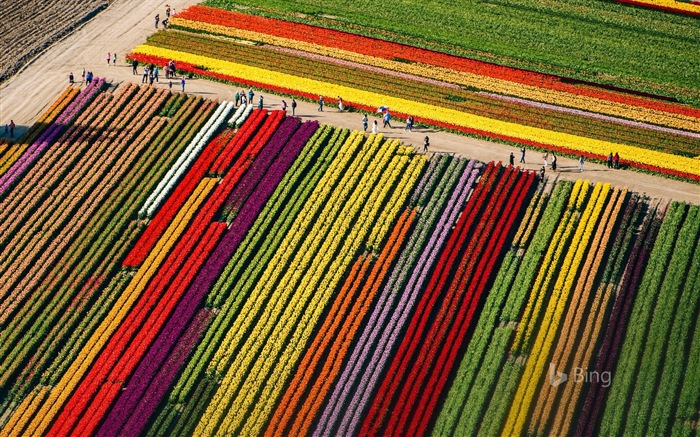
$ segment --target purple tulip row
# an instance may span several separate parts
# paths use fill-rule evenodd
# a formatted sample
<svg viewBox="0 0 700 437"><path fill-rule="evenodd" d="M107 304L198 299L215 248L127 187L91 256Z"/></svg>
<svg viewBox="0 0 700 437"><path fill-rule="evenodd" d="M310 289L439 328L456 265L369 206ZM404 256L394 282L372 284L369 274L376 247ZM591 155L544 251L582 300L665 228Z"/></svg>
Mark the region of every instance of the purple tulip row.
<svg viewBox="0 0 700 437"><path fill-rule="evenodd" d="M233 190L226 201L224 209L227 221L232 219L242 206L247 198L255 188L276 157L300 125L300 119L296 117L286 117L252 163L249 168Z"/></svg>
<svg viewBox="0 0 700 437"><path fill-rule="evenodd" d="M10 168L7 172L0 176L0 197L4 194L27 169L31 165L37 160L40 155L49 145L55 141L62 132L64 127L72 122L72 121L91 100L94 95L100 90L105 80L104 78L98 78L90 85L83 89L80 93L59 116Z"/></svg>
<svg viewBox="0 0 700 437"><path fill-rule="evenodd" d="M98 431L100 437L119 434L124 435L141 435L149 422L150 414L139 414L140 411L150 410L149 405L158 405L167 392L174 375L178 374L192 350L196 345L213 316L212 310L204 308L199 310L180 339L176 339L177 342L173 350L159 366L150 371L156 375L150 380L144 378L129 385L121 395L107 419ZM158 363L148 363L144 360L140 364L136 372L144 372L141 366L153 365ZM138 412L127 417L126 409ZM126 423L123 423L122 417L127 419ZM121 432L117 432L122 425ZM141 387L136 387L137 383Z"/></svg>
<svg viewBox="0 0 700 437"><path fill-rule="evenodd" d="M120 430L130 430L129 435L136 435L148 422L177 376L182 364L178 361L167 367L172 350L183 342L181 339L199 308L205 296L233 254L274 190L302 149L319 125L316 121L304 123L287 143L242 208L211 255L197 275L165 326L138 367L101 428L99 435L104 436L120 434ZM192 341L186 348L182 347L180 353L186 357L190 354L196 343ZM170 371L158 372L166 366Z"/></svg>
<svg viewBox="0 0 700 437"><path fill-rule="evenodd" d="M646 235L644 231L639 235L633 248L614 304L604 337L602 346L598 354L595 370L601 374L606 371L611 371L615 365L619 354L634 300L635 294L639 287L654 242L659 228L659 218L649 219L644 228L651 228ZM602 412L603 400L608 388L598 384L593 384L586 396L581 415L575 434L581 436L592 434L598 421L598 417Z"/></svg>
<svg viewBox="0 0 700 437"><path fill-rule="evenodd" d="M339 422L338 434L353 434L356 430L368 400L388 359L392 348L398 340L398 335L406 322L420 290L452 227L479 172L473 169L474 162L470 161L450 199L446 208L430 239L413 271L408 284L401 293L401 299L396 306L394 301L398 290L392 290L385 286L382 295L382 300L374 308L368 324L362 334L324 410L314 435L327 435L334 434Z"/></svg>

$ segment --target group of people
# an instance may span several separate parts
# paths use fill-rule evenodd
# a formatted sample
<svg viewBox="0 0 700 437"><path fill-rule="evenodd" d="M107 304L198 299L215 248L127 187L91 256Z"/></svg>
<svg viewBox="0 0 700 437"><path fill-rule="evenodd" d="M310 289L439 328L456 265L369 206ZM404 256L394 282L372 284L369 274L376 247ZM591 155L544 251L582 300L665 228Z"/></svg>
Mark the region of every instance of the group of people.
<svg viewBox="0 0 700 437"><path fill-rule="evenodd" d="M109 66L111 61L112 65L116 65L117 59L117 53L115 53L112 55L109 51L106 58L108 67Z"/></svg>
<svg viewBox="0 0 700 437"><path fill-rule="evenodd" d="M169 19L171 15L174 16L175 14L175 9L170 7L167 3L165 6L165 14L166 18L161 21L160 18L160 14L156 14L155 17L155 28L158 29L159 23L162 24L163 28L167 28L169 23Z"/></svg>
<svg viewBox="0 0 700 437"><path fill-rule="evenodd" d="M607 167L610 168L619 169L619 165L620 159L619 154L616 152L613 156L613 154L611 151L607 158Z"/></svg>
<svg viewBox="0 0 700 437"><path fill-rule="evenodd" d="M557 156L553 153L545 152L543 156L543 165L540 170L540 175L543 179L547 167L550 166L553 171L557 171ZM616 169L620 168L620 158L618 153L613 154L612 151L607 157L607 167ZM579 172L583 172L585 159L583 155L579 155L578 160L578 164ZM520 163L525 163L525 154L526 150L523 146L520 150L521 154L520 159ZM511 151L509 158L509 162L511 166L514 166L515 162L514 154Z"/></svg>

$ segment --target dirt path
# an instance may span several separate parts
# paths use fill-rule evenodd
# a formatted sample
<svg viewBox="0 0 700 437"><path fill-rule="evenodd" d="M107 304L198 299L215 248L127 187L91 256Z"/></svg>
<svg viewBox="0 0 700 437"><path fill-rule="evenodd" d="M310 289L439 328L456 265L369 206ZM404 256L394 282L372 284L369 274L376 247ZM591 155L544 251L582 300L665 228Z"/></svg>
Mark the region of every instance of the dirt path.
<svg viewBox="0 0 700 437"><path fill-rule="evenodd" d="M148 0L117 0L75 33L56 44L0 87L0 124L5 125L12 118L17 125L16 134L20 134L38 119L42 112L68 84L68 76L71 71L79 82L83 68L113 83L128 81L140 82L142 76L133 76L131 69L124 61L126 53L137 45L144 42L147 36L155 31L154 17L158 12L163 18L165 2ZM610 170L602 165L585 163L583 172L579 172L576 160L560 157L558 161L559 172L547 171L548 180L585 178L595 182L609 182L660 199L672 199L700 204L700 186L626 170ZM419 129L406 133L403 124L395 122L392 129L380 129L388 138L397 138L422 150L423 138L428 134L431 143L430 152L448 152L484 161L499 160L507 164L510 152L515 154L516 165L520 157L520 151L514 147L428 129ZM304 119L316 119L321 122L356 129L362 129L361 113L340 113L335 107L326 107L323 112L318 112L316 104L300 102L296 113ZM237 89L232 86L201 79L187 80L185 91L213 99L232 99ZM539 170L542 165L542 153L527 150L525 169ZM265 108L280 109L282 98L263 92ZM176 0L168 2L177 12L197 2ZM106 58L108 52L118 54L118 64L108 66ZM180 84L173 80L173 90L180 90ZM168 87L167 81L161 81L157 87ZM255 103L261 92L256 90ZM370 114L370 125L374 114Z"/></svg>

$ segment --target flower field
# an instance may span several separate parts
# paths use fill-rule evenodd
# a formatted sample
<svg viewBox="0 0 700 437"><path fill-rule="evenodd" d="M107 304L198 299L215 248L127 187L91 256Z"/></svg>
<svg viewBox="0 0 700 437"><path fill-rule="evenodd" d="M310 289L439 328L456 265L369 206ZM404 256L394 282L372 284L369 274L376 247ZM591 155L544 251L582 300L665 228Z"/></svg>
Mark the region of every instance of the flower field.
<svg viewBox="0 0 700 437"><path fill-rule="evenodd" d="M359 111L374 112L377 107L388 106L394 115L404 119L413 115L418 122L481 137L603 161L609 153L620 153L623 166L667 175L696 182L700 180L700 112L697 108L642 93L631 93L614 87L594 86L547 74L523 70L379 39L320 27L198 5L190 7L173 18L170 30L156 33L129 55L130 59L162 65L175 59L179 71L309 99L323 96L328 103L342 96L345 106Z"/></svg>
<svg viewBox="0 0 700 437"><path fill-rule="evenodd" d="M445 154L423 154L395 140L288 116L285 112L255 109L126 82L112 87L99 78L89 87L65 89L19 142L3 148L0 193L0 435L326 435L621 434L684 435L698 431L697 355L699 348L700 207L654 200L620 187L586 181L545 183L532 171ZM565 385L552 384L552 366L570 376ZM586 369L585 380L573 369Z"/></svg>

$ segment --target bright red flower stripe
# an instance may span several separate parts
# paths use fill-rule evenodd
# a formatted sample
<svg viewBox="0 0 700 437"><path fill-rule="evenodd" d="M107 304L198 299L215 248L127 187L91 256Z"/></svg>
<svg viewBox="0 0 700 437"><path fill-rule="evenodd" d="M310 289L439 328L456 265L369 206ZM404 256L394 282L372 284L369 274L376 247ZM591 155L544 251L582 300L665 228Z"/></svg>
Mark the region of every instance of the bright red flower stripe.
<svg viewBox="0 0 700 437"><path fill-rule="evenodd" d="M415 121L469 134L526 145L545 150L556 151L564 154L576 156L583 155L586 159L604 161L608 155L590 153L506 135L497 134L492 132L452 124L424 118L415 117ZM182 62L178 62L178 69L224 81L231 82L288 95L294 95L315 101L319 99L317 95L283 87L273 86L242 78L215 73L199 68L195 65ZM679 178L700 181L700 175L693 174L632 161L622 161L622 164L651 172L672 175ZM128 59L135 59L140 62L164 64L168 61L160 57L138 54L131 54ZM354 102L345 102L349 107L373 113L376 108ZM391 115L400 118L407 118L408 114L395 112ZM326 102L333 101L331 96L327 96Z"/></svg>
<svg viewBox="0 0 700 437"><path fill-rule="evenodd" d="M452 266L456 266L456 259L460 253L460 248L465 246L466 239L478 212L482 206L486 195L490 190L499 172L491 162L487 167L477 188L462 213L461 217L440 256L425 292L412 317L403 340L392 360L388 371L383 378L382 382L363 423L360 435L373 435L381 432L385 424L386 416L390 409L396 389L400 386L407 370L413 351L417 349L422 338L422 334L430 318L431 310L452 272Z"/></svg>
<svg viewBox="0 0 700 437"><path fill-rule="evenodd" d="M422 330L428 329L427 333L420 336L408 352L409 361L403 361L406 368L411 367L410 373L401 384L393 388L398 394L398 398L394 406L395 412L389 418L386 432L392 434L403 427L406 418L411 409L410 397L414 388L422 388L422 383L428 370L426 367L432 367L437 349L435 347L441 345L448 329L452 327L456 314L457 309L465 303L460 303L465 297L467 301L472 297L470 293L465 293L466 281L474 270L474 262L468 262L464 258L458 261L458 269L447 288L446 296L440 300L436 321L422 327ZM501 207L498 194L511 187L517 172L511 171L505 174L501 174L493 192L490 188L485 188L480 202L472 211L470 218L469 230L461 246L467 249L460 251L460 258L469 256L472 261L476 259L486 259L488 254L481 253L487 239L476 237L483 235L491 235L493 228L493 214ZM486 195L490 197L497 196L495 201L487 202ZM433 290L434 295L441 294L440 290ZM415 359L415 365L409 365ZM491 220L485 219L491 216ZM479 221L474 223L475 218Z"/></svg>
<svg viewBox="0 0 700 437"><path fill-rule="evenodd" d="M260 127L265 121L267 117L266 111L254 110L233 139L235 146L223 151L211 165L209 169L210 173L215 175L219 174L223 174L230 165L239 155L239 153L245 153L243 149L243 145L249 144L251 139L258 131Z"/></svg>
<svg viewBox="0 0 700 437"><path fill-rule="evenodd" d="M181 272L185 275L198 272L198 268L181 268L188 256L205 261L208 256L190 256L192 249L201 239L202 233L212 221L237 183L251 164L255 155L250 153L240 155L233 170L227 173L196 216L193 222L168 257L152 282L110 340L87 375L69 398L60 415L48 435L69 435L80 430L80 434L89 434L93 432L121 390L121 385L117 384L118 390L112 385L113 377L124 383L146 351L182 294L193 278L188 276L182 280L182 287L170 284L174 276ZM161 316L156 323L161 323L157 328L150 329L153 338L144 340L131 339L139 328L145 321L157 301L161 308ZM173 304L166 308L161 300L163 292L180 294L169 301ZM121 357L128 357L128 363L120 363ZM226 224L222 223L221 229L225 230ZM219 242L217 237L213 243ZM131 348L127 353L127 347Z"/></svg>
<svg viewBox="0 0 700 437"><path fill-rule="evenodd" d="M500 216L499 225L508 214L503 210L507 195L512 189L512 185L517 181L520 172L509 167L500 177L495 190L489 194L489 200L483 204L485 211L480 214L475 229L468 234L468 245L459 262L459 268L448 288L446 296L439 303L438 318L430 324L429 329L418 349L410 352L414 356L418 353L418 358L406 379L406 383L396 389L400 391L395 409L388 422L387 434L401 435L411 413L416 406L417 397L430 394L433 388L425 386L424 382L434 370L438 372L446 365L443 361L435 363L439 351L449 349L450 343L444 343L446 336L460 325L459 321L466 315L473 302L479 298L473 285L479 277L473 277L482 273L483 265L494 255L486 249L493 249L492 243L502 230L495 224ZM517 195L521 187L512 192ZM490 235L483 239L482 235Z"/></svg>
<svg viewBox="0 0 700 437"><path fill-rule="evenodd" d="M422 393L416 390L421 386L415 383L411 406L416 400L416 396L420 393L421 398L418 403L416 412L408 417L404 414L402 421L410 420L408 435L422 435L426 433L428 425L443 389L447 383L448 377L456 363L458 352L464 342L471 322L487 283L494 272L494 266L505 245L506 239L513 227L516 219L535 180L535 174L531 172L520 178L518 185L513 193L517 194L515 202L508 202L509 193L502 194L507 204L506 210L502 214L496 229L497 238L489 238L489 245L486 251L487 256L481 257L476 276L471 281L469 288L473 289L471 301L463 307L459 314L460 318L452 325L456 327L451 329L437 360L436 372L429 372L425 375L428 370L424 365L423 382L429 376L428 382L421 385L428 390ZM404 413L409 413L411 409L406 408Z"/></svg>
<svg viewBox="0 0 700 437"><path fill-rule="evenodd" d="M668 12L687 15L691 16L700 17L700 13L692 11L670 7L651 3L642 1L628 0L618 0L619 3L629 4L631 5ZM691 1L690 4L700 4L700 2Z"/></svg>
<svg viewBox="0 0 700 437"><path fill-rule="evenodd" d="M134 247L123 261L123 267L136 267L142 264L165 230L193 192L196 187L205 175L213 161L219 154L223 147L230 149L240 148L240 143L233 141L229 143L233 131L225 131L211 141L200 155L173 192L152 220Z"/></svg>
<svg viewBox="0 0 700 437"><path fill-rule="evenodd" d="M91 386L87 394L93 393L96 388L100 388L94 400L88 403L87 407L77 423L73 425L72 421L64 421L62 429L58 428L55 434L53 428L48 435L89 435L93 434L116 399L128 378L140 361L179 301L182 295L225 231L227 225L223 223L206 224L202 222L195 224L199 229L189 233L204 234L201 245L197 245L199 238L190 238L190 250L195 245L193 253L180 247L170 254L184 254L187 261L181 269L177 269L177 276L173 282L163 281L167 275L160 270L156 281L160 280L160 290L167 289L167 293L149 316L146 312L140 320L133 319L133 327L137 332L135 338L121 337L121 344L115 344L111 351L115 352L116 348L123 349L128 343L128 349L122 354L109 354L109 364L113 367L105 382L101 383L102 379L86 379ZM160 295L162 294L150 287L145 294ZM109 366L104 366L100 376L109 371ZM75 392L70 400L79 395L80 392ZM110 343L105 350L110 350ZM68 410L68 404L64 412Z"/></svg>
<svg viewBox="0 0 700 437"><path fill-rule="evenodd" d="M479 61L406 45L309 25L250 15L203 6L195 5L178 14L180 18L243 29L280 37L307 42L323 46L332 47L390 60L397 57L408 60L481 75L539 87L662 111L700 118L700 109L650 99L592 87L564 82L567 78Z"/></svg>

